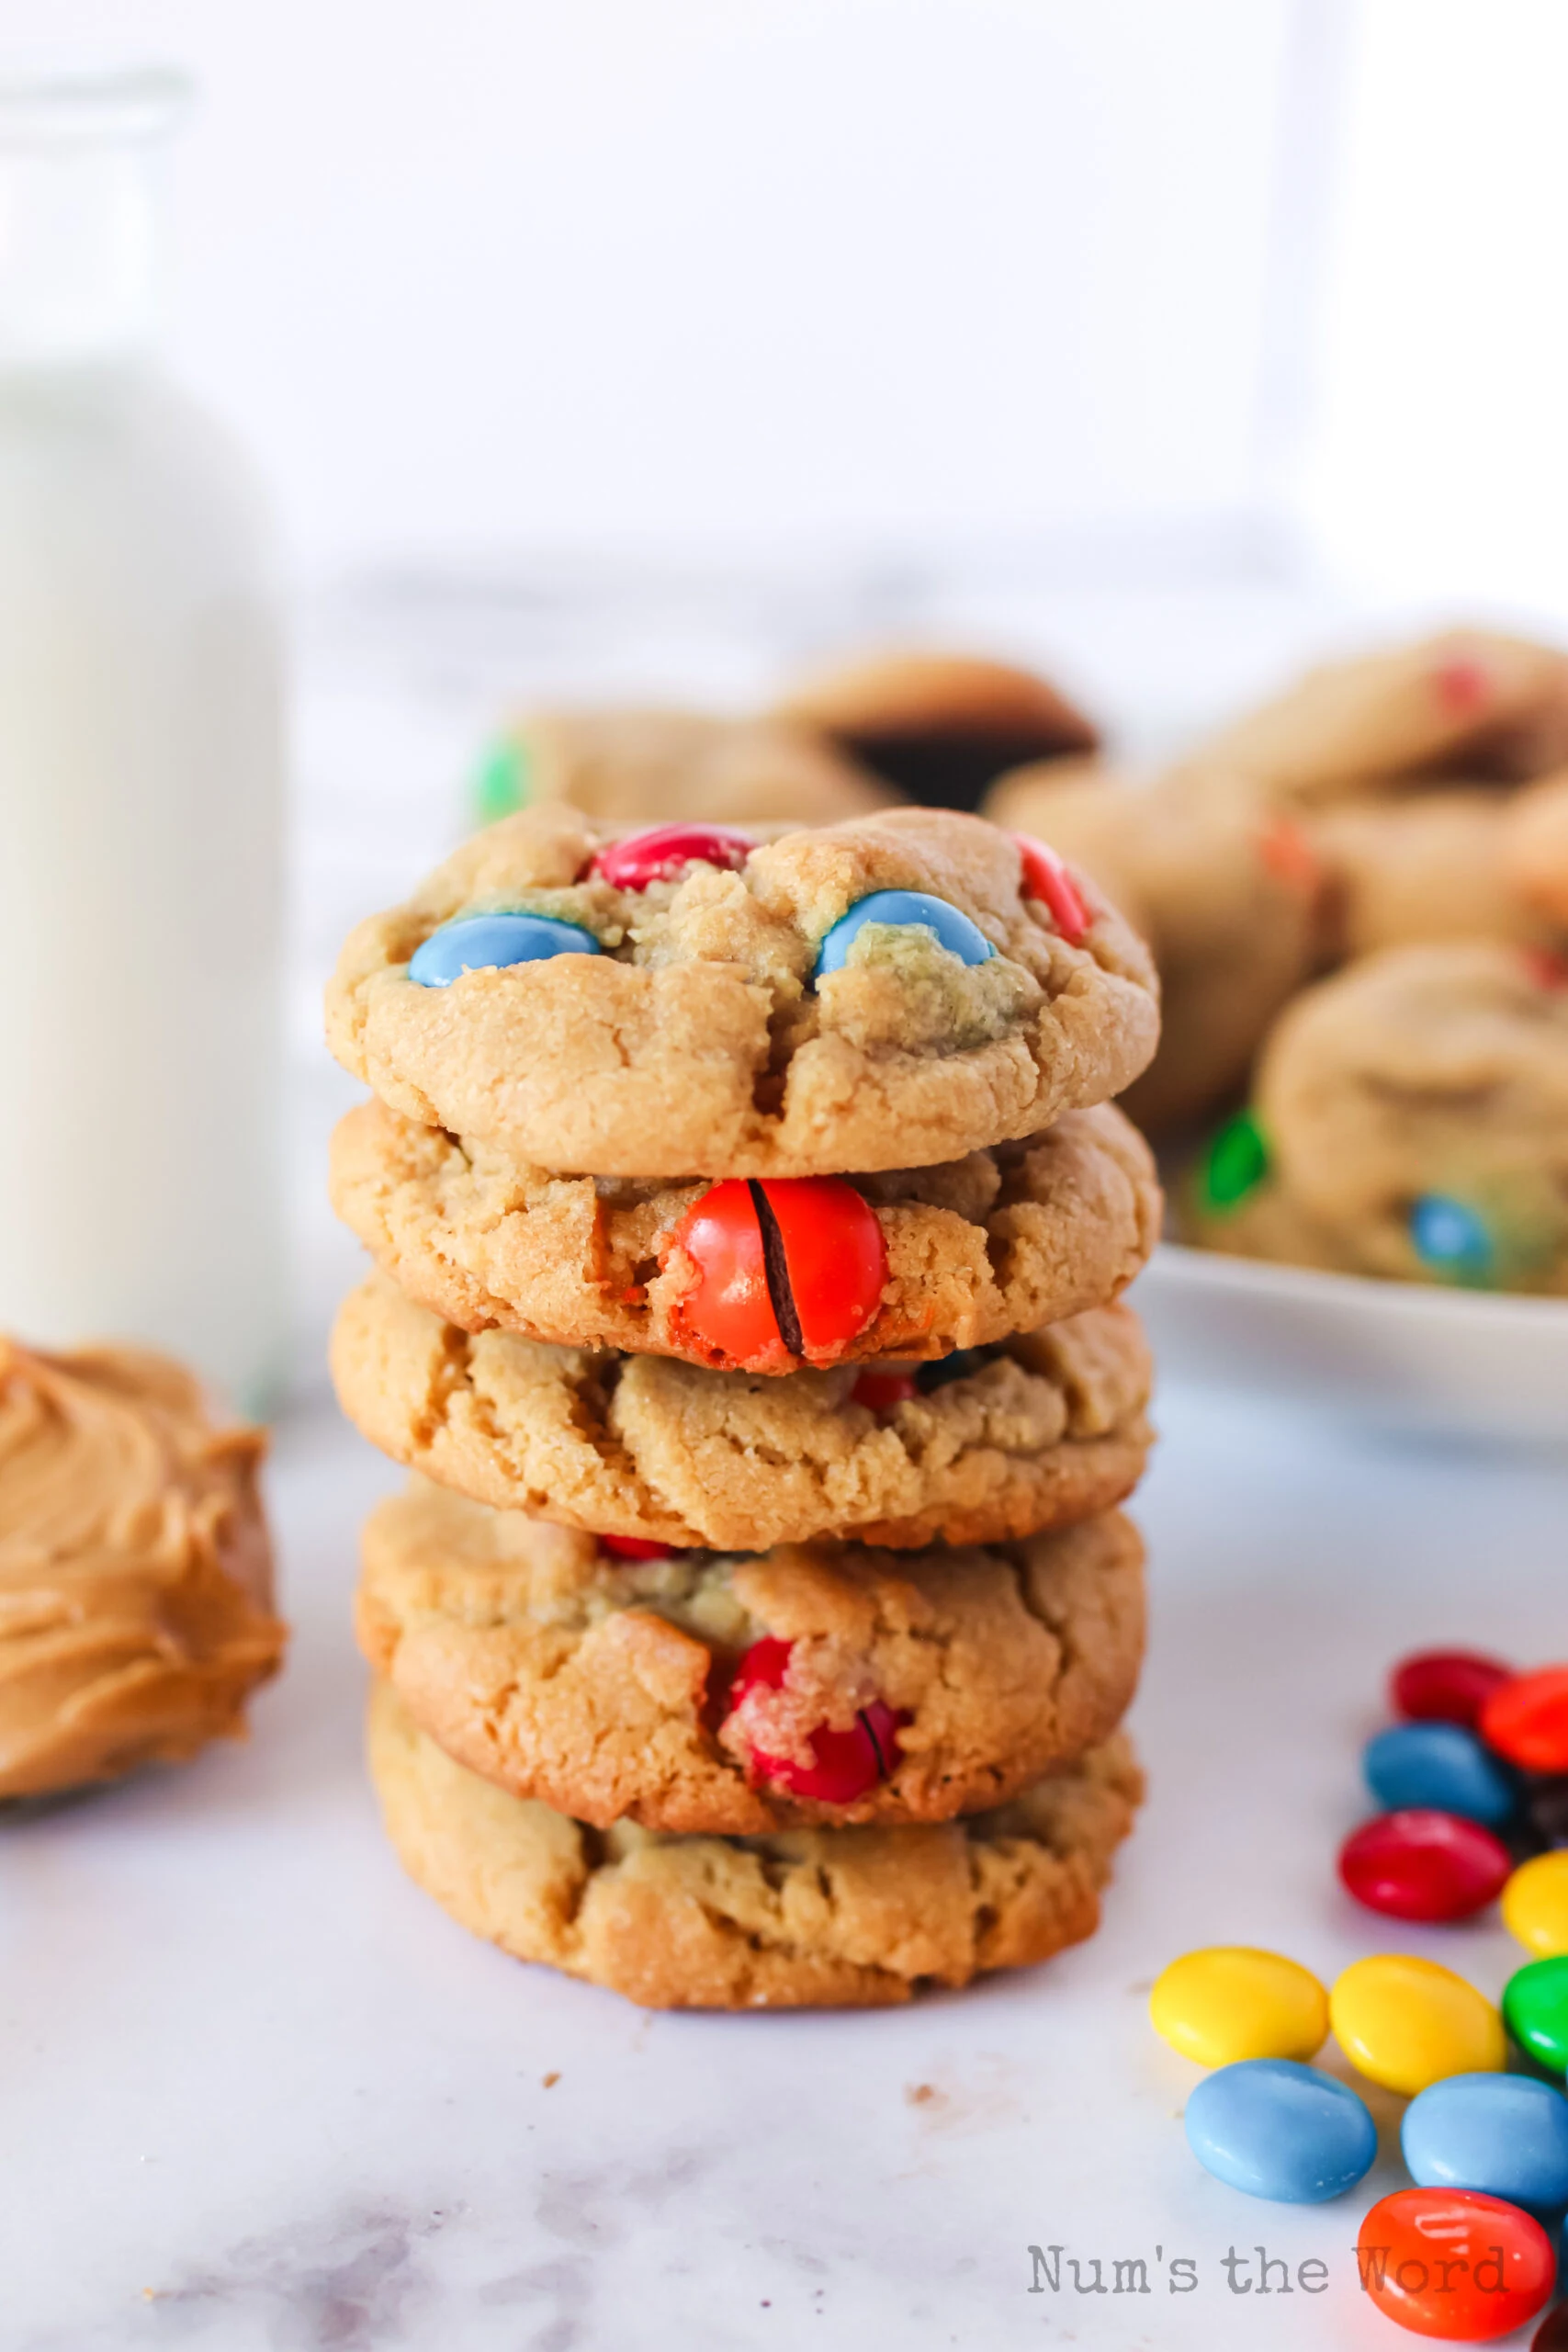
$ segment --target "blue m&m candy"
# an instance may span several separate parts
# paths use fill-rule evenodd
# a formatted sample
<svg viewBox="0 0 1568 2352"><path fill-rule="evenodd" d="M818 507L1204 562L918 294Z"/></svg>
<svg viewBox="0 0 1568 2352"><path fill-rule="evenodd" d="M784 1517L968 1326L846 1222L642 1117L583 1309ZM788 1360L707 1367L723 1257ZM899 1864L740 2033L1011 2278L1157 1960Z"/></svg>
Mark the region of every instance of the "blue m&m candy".
<svg viewBox="0 0 1568 2352"><path fill-rule="evenodd" d="M868 924L921 927L934 933L940 944L967 966L976 966L991 958L997 951L970 918L952 905L926 893L899 889L875 891L855 904L831 926L821 943L816 968L818 978L843 967L856 936Z"/></svg>
<svg viewBox="0 0 1568 2352"><path fill-rule="evenodd" d="M1472 1732L1454 1723L1425 1722L1393 1726L1370 1740L1363 1753L1363 1771L1371 1794L1386 1813L1409 1808L1429 1808L1494 1826L1507 1820L1516 1809L1515 1790L1507 1773Z"/></svg>
<svg viewBox="0 0 1568 2352"><path fill-rule="evenodd" d="M592 933L580 925L556 918L519 912L503 912L459 917L439 927L417 948L407 967L408 979L423 987L446 987L467 972L507 967L569 954L598 955L600 944Z"/></svg>
<svg viewBox="0 0 1568 2352"><path fill-rule="evenodd" d="M1238 2062L1210 2075L1188 2095L1184 2125L1190 2148L1206 2169L1225 2183L1256 2197L1295 2203L1321 2203L1356 2186L1371 2166L1378 2151L1376 2127L1365 2103L1348 2085L1294 2060L1261 2059Z"/></svg>
<svg viewBox="0 0 1568 2352"><path fill-rule="evenodd" d="M1401 2129L1402 2152L1414 2180L1420 2186L1458 2188L1486 2193L1532 2209L1568 2205L1568 2099L1553 2086L1525 2075L1484 2073L1450 2076L1419 2093L1406 2111Z"/></svg>
<svg viewBox="0 0 1568 2352"><path fill-rule="evenodd" d="M1427 1193L1416 1200L1410 1214L1409 1227L1413 1249L1425 1265L1451 1280L1481 1283L1490 1277L1495 1261L1492 1238L1483 1218L1468 1205L1444 1194Z"/></svg>

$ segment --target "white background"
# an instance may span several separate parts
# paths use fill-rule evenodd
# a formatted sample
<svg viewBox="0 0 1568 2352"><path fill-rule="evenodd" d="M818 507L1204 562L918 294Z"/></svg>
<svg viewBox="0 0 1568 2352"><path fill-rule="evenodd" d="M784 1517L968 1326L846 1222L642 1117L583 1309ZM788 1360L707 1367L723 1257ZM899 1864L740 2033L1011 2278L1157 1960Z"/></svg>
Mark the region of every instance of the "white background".
<svg viewBox="0 0 1568 2352"><path fill-rule="evenodd" d="M1391 571L1473 573L1493 593L1560 594L1556 435L1568 365L1557 299L1562 174L1554 123L1568 26L1549 0L29 0L13 1L6 43L166 52L195 64L207 103L180 155L178 346L188 370L244 429L276 481L294 548L310 576L369 559L531 547L871 545L986 537L1031 543L1071 526L1230 525L1256 513L1286 460L1337 557Z"/></svg>
<svg viewBox="0 0 1568 2352"><path fill-rule="evenodd" d="M171 52L196 65L208 100L180 157L180 352L266 460L308 576L375 558L640 544L851 547L980 537L1033 543L1068 525L1233 524L1280 481L1302 493L1314 540L1346 571L1388 588L1529 599L1568 612L1568 479L1560 454L1568 385L1561 93L1568 69L1568 16L1554 0L12 0L6 40Z"/></svg>

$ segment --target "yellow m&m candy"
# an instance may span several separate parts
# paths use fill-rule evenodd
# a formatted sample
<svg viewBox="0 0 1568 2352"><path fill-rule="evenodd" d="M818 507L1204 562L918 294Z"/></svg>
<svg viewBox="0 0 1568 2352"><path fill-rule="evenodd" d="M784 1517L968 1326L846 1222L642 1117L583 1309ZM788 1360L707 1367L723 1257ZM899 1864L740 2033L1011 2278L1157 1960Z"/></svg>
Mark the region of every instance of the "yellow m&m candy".
<svg viewBox="0 0 1568 2352"><path fill-rule="evenodd" d="M1387 2088L1412 2096L1453 2075L1502 2071L1506 2058L1506 2034L1499 2012L1474 1986L1445 1967L1418 1957L1389 1953L1353 1962L1336 1981L1330 1996L1330 2020L1342 2049L1359 2072Z"/></svg>
<svg viewBox="0 0 1568 2352"><path fill-rule="evenodd" d="M1192 1951L1171 1962L1156 1980L1150 1997L1150 2017L1156 2030L1178 2052L1206 2066L1220 2067L1243 2060L1268 2058L1306 2061L1322 2046L1329 2029L1328 1996L1311 1972L1290 1959L1264 1950L1242 1947L1219 1947Z"/></svg>
<svg viewBox="0 0 1568 2352"><path fill-rule="evenodd" d="M1540 1855L1520 1865L1506 1881L1500 1898L1503 1921L1517 1940L1532 1953L1544 1958L1568 1954L1568 1848Z"/></svg>

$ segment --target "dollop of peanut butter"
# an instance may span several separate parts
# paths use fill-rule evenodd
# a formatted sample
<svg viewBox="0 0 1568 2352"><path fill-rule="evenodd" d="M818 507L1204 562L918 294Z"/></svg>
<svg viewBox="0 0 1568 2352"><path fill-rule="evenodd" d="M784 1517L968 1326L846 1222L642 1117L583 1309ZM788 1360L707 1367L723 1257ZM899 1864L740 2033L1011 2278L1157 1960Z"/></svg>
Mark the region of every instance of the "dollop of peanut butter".
<svg viewBox="0 0 1568 2352"><path fill-rule="evenodd" d="M265 1442L259 1430L213 1424L196 1379L170 1359L138 1350L106 1347L51 1356L0 1338L0 1797L42 1794L118 1775L149 1761L184 1759L213 1737L243 1734L243 1701L280 1664L287 1631L272 1611L270 1547L256 1478Z"/></svg>

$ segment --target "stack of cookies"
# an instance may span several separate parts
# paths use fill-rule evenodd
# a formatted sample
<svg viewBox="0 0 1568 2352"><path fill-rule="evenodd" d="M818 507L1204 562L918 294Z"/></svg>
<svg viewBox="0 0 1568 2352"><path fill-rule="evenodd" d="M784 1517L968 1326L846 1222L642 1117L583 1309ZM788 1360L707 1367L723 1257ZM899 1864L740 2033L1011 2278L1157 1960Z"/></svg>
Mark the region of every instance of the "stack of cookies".
<svg viewBox="0 0 1568 2352"><path fill-rule="evenodd" d="M1118 1510L1145 1463L1149 1363L1135 1320L1116 1300L1153 1247L1160 1204L1147 1149L1109 1099L1147 1064L1158 1032L1149 957L1112 908L1045 850L963 814L907 808L766 841L728 828L679 826L619 838L560 806L516 814L472 839L403 906L359 926L328 998L333 1049L374 1091L333 1140L333 1202L378 1267L341 1312L333 1355L340 1399L363 1432L417 1476L367 1526L357 1622L375 1674L370 1759L392 1839L410 1873L477 1934L653 2006L747 2007L884 2002L1047 1955L1092 1932L1114 1848L1130 1826L1140 1779L1119 1724L1134 1688L1144 1636L1142 1545Z"/></svg>

